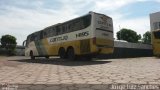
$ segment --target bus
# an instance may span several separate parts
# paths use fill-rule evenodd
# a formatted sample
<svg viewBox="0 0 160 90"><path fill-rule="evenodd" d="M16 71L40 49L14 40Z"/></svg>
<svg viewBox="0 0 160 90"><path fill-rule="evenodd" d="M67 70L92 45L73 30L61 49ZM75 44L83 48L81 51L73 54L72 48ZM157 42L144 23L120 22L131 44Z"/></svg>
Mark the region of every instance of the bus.
<svg viewBox="0 0 160 90"><path fill-rule="evenodd" d="M31 57L31 59L35 59L35 57L44 57L48 58L51 56L58 56L63 59L67 59L74 60L78 57L81 56L83 56L91 58L96 55L99 54L112 54L113 52L114 47L113 32L113 23L112 18L106 15L94 12L89 12L89 13L85 15L68 21L61 23L56 24L45 28L44 29L33 33L27 36L25 47L25 55Z"/></svg>
<svg viewBox="0 0 160 90"><path fill-rule="evenodd" d="M157 12L150 14L150 19L151 33L151 37L152 35L151 39L153 47L153 54L156 56L160 56L160 12Z"/></svg>

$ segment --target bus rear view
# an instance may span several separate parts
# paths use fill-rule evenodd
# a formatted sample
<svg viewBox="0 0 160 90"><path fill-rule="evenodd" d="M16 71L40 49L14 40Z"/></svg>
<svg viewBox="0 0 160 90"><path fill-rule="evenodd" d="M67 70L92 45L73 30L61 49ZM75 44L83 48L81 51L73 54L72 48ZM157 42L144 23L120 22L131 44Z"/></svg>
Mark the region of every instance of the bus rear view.
<svg viewBox="0 0 160 90"><path fill-rule="evenodd" d="M94 35L93 42L96 47L96 50L98 50L98 53L101 54L112 54L114 49L114 45L113 34L113 23L112 18L103 14L95 13L94 12L93 18L94 16L94 21L93 19L94 25L93 23L94 31Z"/></svg>

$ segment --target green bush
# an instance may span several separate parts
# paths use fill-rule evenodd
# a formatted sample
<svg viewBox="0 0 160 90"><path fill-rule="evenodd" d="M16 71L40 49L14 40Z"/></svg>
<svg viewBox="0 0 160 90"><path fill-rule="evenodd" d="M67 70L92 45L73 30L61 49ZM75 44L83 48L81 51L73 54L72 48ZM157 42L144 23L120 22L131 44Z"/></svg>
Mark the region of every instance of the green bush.
<svg viewBox="0 0 160 90"><path fill-rule="evenodd" d="M17 44L16 39L14 36L10 35L3 35L0 40L1 40L1 49L5 49L3 50L5 51L1 50L3 51L3 54L11 55L15 55L15 49Z"/></svg>

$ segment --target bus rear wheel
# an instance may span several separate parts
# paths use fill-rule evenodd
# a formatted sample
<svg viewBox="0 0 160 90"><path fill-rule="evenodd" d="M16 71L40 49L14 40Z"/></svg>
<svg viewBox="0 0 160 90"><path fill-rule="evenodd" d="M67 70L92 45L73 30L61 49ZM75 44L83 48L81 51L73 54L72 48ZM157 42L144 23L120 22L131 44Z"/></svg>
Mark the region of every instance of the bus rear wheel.
<svg viewBox="0 0 160 90"><path fill-rule="evenodd" d="M33 52L32 50L30 53L30 57L33 61L35 59L35 55L34 57Z"/></svg>
<svg viewBox="0 0 160 90"><path fill-rule="evenodd" d="M60 58L65 59L66 57L65 49L64 48L60 48L59 50L59 54Z"/></svg>
<svg viewBox="0 0 160 90"><path fill-rule="evenodd" d="M73 48L69 48L67 51L67 56L69 60L75 60L76 58L76 56Z"/></svg>

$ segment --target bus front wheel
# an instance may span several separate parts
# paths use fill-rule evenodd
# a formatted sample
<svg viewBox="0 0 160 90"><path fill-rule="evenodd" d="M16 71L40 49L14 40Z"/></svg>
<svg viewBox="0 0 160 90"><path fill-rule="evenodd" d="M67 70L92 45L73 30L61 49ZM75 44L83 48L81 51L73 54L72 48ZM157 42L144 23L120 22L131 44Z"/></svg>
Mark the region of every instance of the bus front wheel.
<svg viewBox="0 0 160 90"><path fill-rule="evenodd" d="M35 58L34 54L33 56L33 51L31 51L30 54L31 59L34 60Z"/></svg>
<svg viewBox="0 0 160 90"><path fill-rule="evenodd" d="M73 48L69 48L67 51L67 55L69 60L75 60L76 56L75 55L74 49Z"/></svg>

